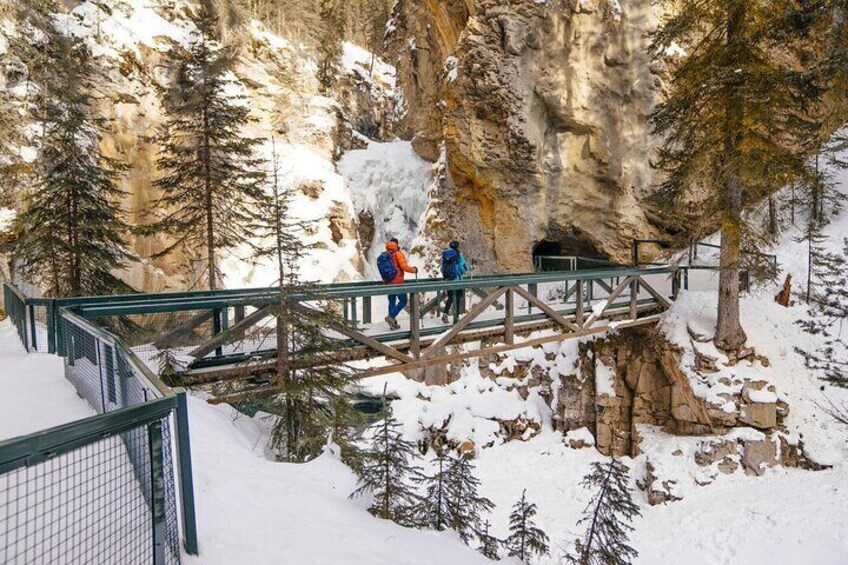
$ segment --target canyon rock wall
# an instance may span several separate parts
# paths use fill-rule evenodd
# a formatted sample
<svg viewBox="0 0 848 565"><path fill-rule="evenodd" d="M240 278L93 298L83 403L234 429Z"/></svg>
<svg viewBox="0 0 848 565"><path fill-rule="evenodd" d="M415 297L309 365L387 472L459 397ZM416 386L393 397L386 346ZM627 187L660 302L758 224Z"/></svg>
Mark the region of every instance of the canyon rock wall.
<svg viewBox="0 0 848 565"><path fill-rule="evenodd" d="M453 0L446 2L400 0L389 38L406 104L406 129L420 155L434 161L443 150L448 171L439 196L439 215L445 220L432 236L437 239L461 236L486 269L529 270L532 250L541 241L551 241L564 252L628 260L630 238L659 236L645 210L644 199L654 180L648 157L654 145L646 119L662 88L658 68L649 61L647 34L656 22L649 0L637 0L622 7L616 0L580 0L537 2L518 0Z"/></svg>

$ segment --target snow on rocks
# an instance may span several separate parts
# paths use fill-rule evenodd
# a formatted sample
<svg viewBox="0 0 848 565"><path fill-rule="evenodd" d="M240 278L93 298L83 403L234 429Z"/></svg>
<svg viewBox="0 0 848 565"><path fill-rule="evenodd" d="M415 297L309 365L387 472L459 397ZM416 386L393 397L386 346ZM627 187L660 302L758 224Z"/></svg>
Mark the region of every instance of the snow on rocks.
<svg viewBox="0 0 848 565"><path fill-rule="evenodd" d="M495 379L484 377L475 362L463 368L458 379L445 386L429 386L398 375L365 379L362 383L362 391L373 396L381 395L385 384L387 394L397 399L392 401L393 413L403 425L407 436L430 445L448 444L454 448L468 441L479 448L492 446L513 439L529 440L544 427L550 428L551 414L546 387L540 383L530 386L528 379L502 378Z"/></svg>

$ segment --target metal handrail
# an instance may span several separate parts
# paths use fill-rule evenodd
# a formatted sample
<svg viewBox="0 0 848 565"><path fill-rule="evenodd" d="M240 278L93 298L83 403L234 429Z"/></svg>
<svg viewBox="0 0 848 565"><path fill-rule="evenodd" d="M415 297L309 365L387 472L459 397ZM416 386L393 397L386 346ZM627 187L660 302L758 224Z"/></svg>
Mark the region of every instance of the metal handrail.
<svg viewBox="0 0 848 565"><path fill-rule="evenodd" d="M27 435L0 441L0 474L8 472L22 466L33 465L118 433L167 417L177 406L176 395L170 397L157 399L141 404L67 423Z"/></svg>
<svg viewBox="0 0 848 565"><path fill-rule="evenodd" d="M624 267L575 271L558 271L542 273L525 273L505 275L487 275L460 280L448 280L432 278L406 282L396 285L388 285L378 282L360 283L357 288L341 288L331 285L313 285L309 290L289 296L289 300L305 302L322 299L341 299L441 291L482 289L505 286L593 280L603 278L638 275L671 274L675 268L668 266L646 267ZM81 305L77 307L80 314L85 318L93 317L172 312L190 310L205 310L240 305L255 306L276 303L278 290L272 290L262 294L243 296L170 300L146 300L142 302L116 305Z"/></svg>

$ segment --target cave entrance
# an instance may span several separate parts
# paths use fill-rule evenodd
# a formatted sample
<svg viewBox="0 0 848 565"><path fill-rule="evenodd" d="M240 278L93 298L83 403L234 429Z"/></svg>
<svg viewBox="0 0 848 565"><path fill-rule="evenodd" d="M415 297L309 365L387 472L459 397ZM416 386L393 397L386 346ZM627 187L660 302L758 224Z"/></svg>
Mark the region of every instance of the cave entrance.
<svg viewBox="0 0 848 565"><path fill-rule="evenodd" d="M603 265L609 265L607 256L600 252L589 238L577 230L571 230L567 233L556 233L552 238L549 233L547 238L542 240L535 244L532 252L533 264L536 271L572 271L590 268L597 268Z"/></svg>
<svg viewBox="0 0 848 565"><path fill-rule="evenodd" d="M564 257L561 242L550 240L542 240L535 245L532 252L533 260L533 264L536 271L568 271L575 270L576 266L573 257Z"/></svg>

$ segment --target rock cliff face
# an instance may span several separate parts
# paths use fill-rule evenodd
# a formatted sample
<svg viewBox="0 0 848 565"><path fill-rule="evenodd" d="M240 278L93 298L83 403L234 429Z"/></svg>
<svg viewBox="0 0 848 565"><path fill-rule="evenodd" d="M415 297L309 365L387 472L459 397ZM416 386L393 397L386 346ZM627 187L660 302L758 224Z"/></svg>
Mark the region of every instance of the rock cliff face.
<svg viewBox="0 0 848 565"><path fill-rule="evenodd" d="M487 269L528 270L534 246L545 240L565 252L627 260L630 238L659 235L646 216L643 200L653 181L649 157L653 144L646 118L661 89L661 82L647 54L647 33L655 23L650 0L635 0L622 7L616 0L552 0L544 3L521 0L401 0L397 5L390 39L405 97L407 131L420 155L435 161L443 147L448 172L438 197L445 233L435 230L434 239L461 235Z"/></svg>

